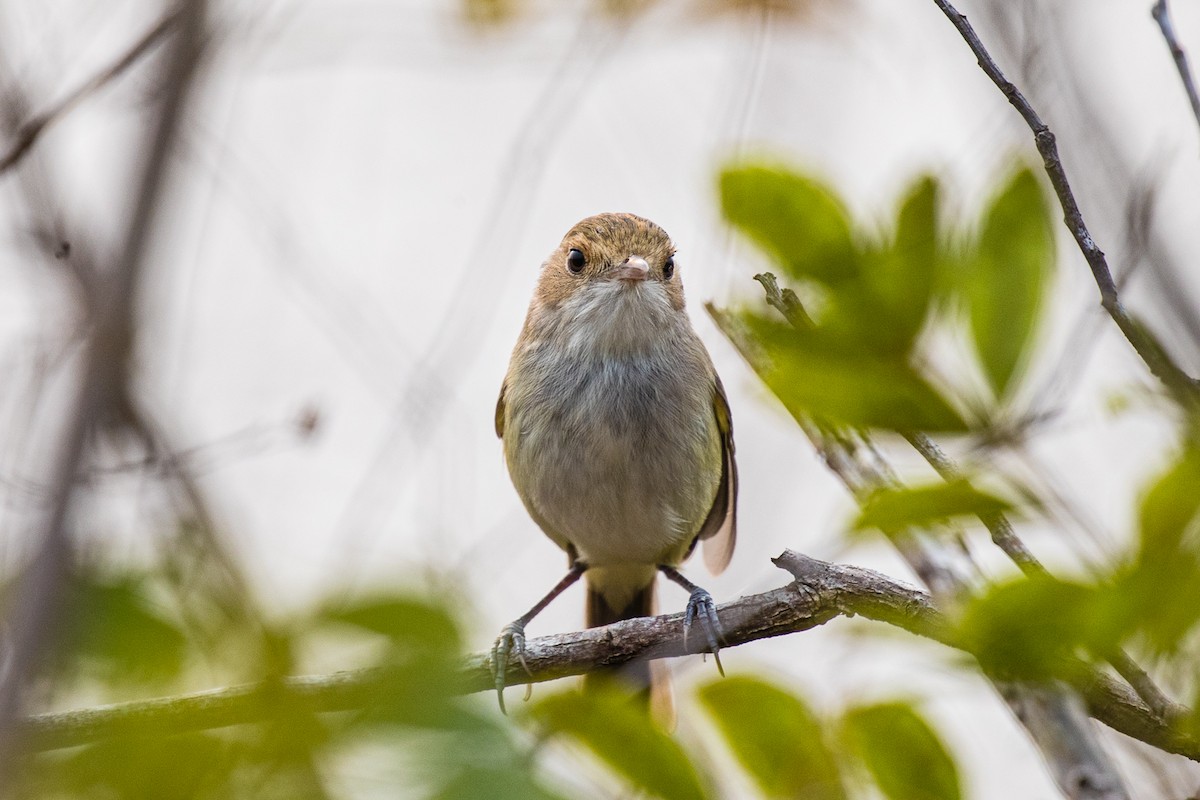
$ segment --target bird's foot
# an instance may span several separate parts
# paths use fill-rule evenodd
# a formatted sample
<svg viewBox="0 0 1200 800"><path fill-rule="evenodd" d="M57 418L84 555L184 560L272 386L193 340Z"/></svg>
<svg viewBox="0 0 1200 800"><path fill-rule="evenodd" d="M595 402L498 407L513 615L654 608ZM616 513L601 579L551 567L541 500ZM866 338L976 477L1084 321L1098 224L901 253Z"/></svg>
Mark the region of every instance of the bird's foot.
<svg viewBox="0 0 1200 800"><path fill-rule="evenodd" d="M494 682L501 711L506 714L504 691L511 656L515 654L519 662L526 672L531 674L525 659L525 647L524 622L514 621L505 625L496 640L491 651L491 664Z"/></svg>
<svg viewBox="0 0 1200 800"><path fill-rule="evenodd" d="M708 646L708 650L714 657L719 673L724 677L724 671L719 658L720 641L724 636L717 613L714 601L710 593L702 588L696 587L691 591L685 614L684 644L686 649L693 623L698 621L700 627L703 631Z"/></svg>

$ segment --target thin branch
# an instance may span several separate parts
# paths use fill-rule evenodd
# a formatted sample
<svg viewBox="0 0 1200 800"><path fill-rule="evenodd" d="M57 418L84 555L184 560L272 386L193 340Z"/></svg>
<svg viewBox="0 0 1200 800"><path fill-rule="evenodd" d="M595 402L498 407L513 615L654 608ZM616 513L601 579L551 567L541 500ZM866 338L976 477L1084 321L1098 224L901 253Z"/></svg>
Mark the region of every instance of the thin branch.
<svg viewBox="0 0 1200 800"><path fill-rule="evenodd" d="M72 552L68 523L78 470L87 450L88 439L108 415L119 398L126 380L127 358L134 337L134 303L149 233L159 210L174 132L197 66L205 6L198 0L179 5L180 25L167 65L162 99L149 131L149 150L136 186L135 203L122 250L107 280L96 282L96 296L90 298L95 322L87 345L82 375L54 467L51 499L38 540L39 548L21 580L6 615L10 636L5 645L10 659L0 685L0 782L6 775L14 746L13 727L20 716L23 690L52 643L59 616L63 584L69 569Z"/></svg>
<svg viewBox="0 0 1200 800"><path fill-rule="evenodd" d="M1055 136L1017 87L1006 79L966 18L947 0L933 0L937 6L952 23L975 55L981 68L1019 113L1033 133L1035 144L1064 213L1064 221L1089 265L1101 295L1101 304L1149 369L1183 406L1193 410L1200 408L1196 382L1178 367L1155 336L1140 322L1129 314L1120 301L1117 288L1103 251L1098 247L1085 223L1058 153Z"/></svg>
<svg viewBox="0 0 1200 800"><path fill-rule="evenodd" d="M1199 127L1200 125L1200 96L1193 78L1186 55L1176 36L1166 0L1157 0L1152 10L1152 15L1161 30L1164 39L1174 60L1182 82L1188 97L1191 109Z"/></svg>
<svg viewBox="0 0 1200 800"><path fill-rule="evenodd" d="M1118 649L1106 658L1113 667L1164 722L1174 723L1185 710L1165 695L1145 670L1138 665L1124 650ZM1016 534L1008 518L1002 512L980 515L980 520L988 530L994 543L1029 577L1049 575L1049 571ZM906 434L905 438L926 460L944 480L951 481L963 477L963 473L957 466L928 435L919 432Z"/></svg>
<svg viewBox="0 0 1200 800"><path fill-rule="evenodd" d="M368 709L386 695L395 678L385 667L263 682L172 697L37 715L26 719L20 729L27 751L42 751L77 746L115 736L162 736L264 721L298 706L319 713ZM787 550L773 562L795 578L789 585L720 605L719 611L725 630L727 647L815 628L841 616L857 616L888 624L961 650L950 625L928 594L869 569L827 563ZM510 683L540 683L636 660L680 656L692 651L684 648L684 614L628 620L608 626L529 640L525 653L529 672L512 663L507 677ZM1063 661L1062 677L1078 688L1092 716L1113 729L1165 751L1200 762L1200 742L1164 723L1124 686L1080 660ZM465 657L459 677L459 692L470 693L493 690L489 654L478 653Z"/></svg>
<svg viewBox="0 0 1200 800"><path fill-rule="evenodd" d="M1194 410L1197 406L1196 382L1178 368L1152 333L1126 311L1121 302L1104 254L1095 243L1085 224L1058 153L1055 136L1015 85L1005 78L968 21L948 0L933 0L957 29L976 57L981 68L1020 114L1034 134L1035 143L1064 213L1064 219L1089 265L1101 294L1103 306L1154 375L1159 378L1181 404ZM1178 708L1154 683L1146 672L1121 650L1111 658L1111 663L1147 703L1167 721L1171 721ZM1045 569L1014 533L1011 525L1003 515L991 515L990 519L982 519L994 541L1027 574L1044 573ZM1182 51L1175 40L1164 0L1158 0L1153 13L1170 45L1200 124L1200 105ZM918 436L909 440L944 477L957 471L928 437Z"/></svg>
<svg viewBox="0 0 1200 800"><path fill-rule="evenodd" d="M1165 722L1175 722L1182 709L1161 690L1148 673L1123 650L1119 649L1108 657L1108 661L1148 705ZM978 518L991 535L991 539L1025 575L1032 577L1044 576L1050 573L1013 530L1013 525L1003 513L989 513ZM960 479L963 470L925 433L906 433L905 438L943 480L952 481Z"/></svg>
<svg viewBox="0 0 1200 800"><path fill-rule="evenodd" d="M798 329L803 330L808 330L814 327L814 322L793 290L789 288L780 289L776 276L769 272L755 274L752 278L763 286L767 302L782 314L788 322Z"/></svg>
<svg viewBox="0 0 1200 800"><path fill-rule="evenodd" d="M1002 513L984 515L980 519L991 534L993 542L1027 575L1033 576L1046 574L1047 570L1016 534L1010 522ZM926 460L945 481L953 481L963 477L962 471L958 467L927 434L919 432L905 433L905 438Z"/></svg>
<svg viewBox="0 0 1200 800"><path fill-rule="evenodd" d="M150 50L170 29L179 20L178 10L169 14L152 27L113 63L76 88L50 108L22 123L17 129L16 140L0 158L0 173L7 171L22 160L49 126L67 114L85 99L118 77Z"/></svg>

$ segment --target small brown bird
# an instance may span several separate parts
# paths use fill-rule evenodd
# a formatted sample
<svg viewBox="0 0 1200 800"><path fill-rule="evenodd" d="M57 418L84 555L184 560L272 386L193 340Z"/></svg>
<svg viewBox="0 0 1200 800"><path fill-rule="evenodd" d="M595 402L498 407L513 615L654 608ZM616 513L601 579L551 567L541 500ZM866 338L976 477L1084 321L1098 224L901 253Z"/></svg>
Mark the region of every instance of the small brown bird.
<svg viewBox="0 0 1200 800"><path fill-rule="evenodd" d="M512 653L523 661L525 625L564 589L586 574L588 627L654 614L655 577L659 571L690 592L686 627L698 620L714 655L718 650L720 629L712 597L675 570L702 540L708 569L717 574L728 565L735 544L737 477L730 413L722 384L688 317L673 244L662 227L633 214L599 214L575 224L544 264L500 393L494 419L512 481L532 518L552 541L567 552L570 568L566 577L530 611L505 627L493 648L492 666L502 709L505 675ZM622 675L655 693L664 683L646 663L623 669Z"/></svg>

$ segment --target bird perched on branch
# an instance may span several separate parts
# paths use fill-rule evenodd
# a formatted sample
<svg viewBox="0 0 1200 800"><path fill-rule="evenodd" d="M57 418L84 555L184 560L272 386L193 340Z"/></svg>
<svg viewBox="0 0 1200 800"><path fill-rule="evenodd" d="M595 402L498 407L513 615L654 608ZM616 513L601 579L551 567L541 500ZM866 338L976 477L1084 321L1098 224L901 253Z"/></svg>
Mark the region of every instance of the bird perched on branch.
<svg viewBox="0 0 1200 800"><path fill-rule="evenodd" d="M729 563L735 543L737 478L730 413L725 393L707 352L688 319L674 245L662 227L633 214L599 214L577 223L545 262L500 393L494 420L512 480L530 515L548 537L567 553L570 569L561 582L525 615L505 626L493 649L492 664L502 707L506 671L512 654L523 660L525 625L580 576L586 576L588 627L655 613L655 581L659 571L690 592L686 627L699 623L711 653L719 650L720 627L711 595L676 571L700 541L708 569L717 574ZM645 662L624 667L621 676L648 690L652 705L664 696L665 677Z"/></svg>

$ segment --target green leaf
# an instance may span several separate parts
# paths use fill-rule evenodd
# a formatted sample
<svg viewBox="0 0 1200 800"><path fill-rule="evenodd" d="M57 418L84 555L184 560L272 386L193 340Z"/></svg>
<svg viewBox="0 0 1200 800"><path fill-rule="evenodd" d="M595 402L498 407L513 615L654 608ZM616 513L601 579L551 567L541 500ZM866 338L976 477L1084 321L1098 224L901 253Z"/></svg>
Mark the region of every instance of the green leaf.
<svg viewBox="0 0 1200 800"><path fill-rule="evenodd" d="M835 285L856 275L858 271L857 257L851 236L849 216L839 200L831 191L814 181L786 170L759 166L728 168L720 175L719 188L725 218L769 254L793 277L814 279L827 285Z"/></svg>
<svg viewBox="0 0 1200 800"><path fill-rule="evenodd" d="M1116 592L1150 645L1162 652L1176 651L1183 638L1200 621L1200 446L1192 444L1181 452L1177 459L1154 483L1145 494L1140 509L1140 539L1137 557L1129 571L1117 583Z"/></svg>
<svg viewBox="0 0 1200 800"><path fill-rule="evenodd" d="M357 719L367 729L412 727L462 731L476 730L481 720L459 701L460 682L458 675L463 644L459 626L451 610L434 599L402 592L394 594L381 594L328 604L314 612L315 621L359 630L384 638L390 646L381 653L377 664L383 680L370 690L371 698L363 704L367 711Z"/></svg>
<svg viewBox="0 0 1200 800"><path fill-rule="evenodd" d="M938 185L931 177L916 181L907 194L899 211L894 240L889 245L864 252L861 279L837 288L833 293L832 304L840 317L853 313L863 338L875 353L900 355L910 353L915 339L925 324L931 309L941 256L939 252L937 220Z"/></svg>
<svg viewBox="0 0 1200 800"><path fill-rule="evenodd" d="M708 710L735 756L754 779L765 796L772 798L802 798L806 800L844 800L846 793L836 762L825 740L825 736L817 719L798 696L763 681L746 677L730 677L704 685L699 692L699 699Z"/></svg>
<svg viewBox="0 0 1200 800"><path fill-rule="evenodd" d="M507 769L485 769L467 768L456 775L432 796L437 800L478 800L483 797L492 800L556 800L558 796L550 792L535 781L530 771L519 769L515 765Z"/></svg>
<svg viewBox="0 0 1200 800"><path fill-rule="evenodd" d="M814 416L853 426L903 431L914 430L949 432L962 432L968 430L967 424L936 390L902 360L882 358L859 351L819 331L807 334L796 331L772 319L746 311L739 317L766 354L766 359L755 359L753 363L760 377L793 415L799 418Z"/></svg>
<svg viewBox="0 0 1200 800"><path fill-rule="evenodd" d="M23 796L52 796L146 798L200 798L237 796L235 777L238 753L236 748L217 736L205 734L183 734L175 736L114 738L61 754L47 754L33 760L32 767L24 777L34 785L43 781L42 792Z"/></svg>
<svg viewBox="0 0 1200 800"><path fill-rule="evenodd" d="M1020 579L999 585L972 601L965 610L959 626L964 640L986 670L1012 678L1038 680L1059 676L1064 660L1082 648L1102 654L1112 648L1126 623L1119 609L1110 602L1107 593L1090 586L1042 576Z"/></svg>
<svg viewBox="0 0 1200 800"><path fill-rule="evenodd" d="M1193 552L1181 552L1168 560L1145 560L1137 562L1114 581L1112 590L1105 595L1108 600L1104 612L1115 632L1112 638L1139 633L1144 637L1139 644L1147 645L1157 653L1170 654L1178 651L1184 640L1200 620L1200 556Z"/></svg>
<svg viewBox="0 0 1200 800"><path fill-rule="evenodd" d="M895 431L964 432L969 429L966 423L935 389L909 367L868 357L856 359L832 359L798 350L764 377L768 386L794 415L819 417L851 426Z"/></svg>
<svg viewBox="0 0 1200 800"><path fill-rule="evenodd" d="M956 765L936 733L911 706L901 703L889 703L853 709L847 712L843 720L845 735L884 795L891 800L960 800L962 793Z"/></svg>
<svg viewBox="0 0 1200 800"><path fill-rule="evenodd" d="M532 707L531 714L551 733L566 734L586 746L597 756L638 788L666 800L695 800L706 797L696 769L677 742L653 724L645 709L619 691L590 691L585 693L569 692L548 696Z"/></svg>
<svg viewBox="0 0 1200 800"><path fill-rule="evenodd" d="M1147 491L1140 508L1140 559L1144 561L1159 561L1173 558L1183 546L1190 542L1195 549L1196 529L1200 519L1200 446L1193 446L1186 449L1175 462Z"/></svg>
<svg viewBox="0 0 1200 800"><path fill-rule="evenodd" d="M100 578L88 576L77 577L70 585L67 598L68 613L64 617L69 621L62 645L63 657L79 659L77 663L97 673L105 680L115 682L165 680L178 674L183 667L186 639L180 628L149 601L145 578L134 574Z"/></svg>
<svg viewBox="0 0 1200 800"><path fill-rule="evenodd" d="M875 528L886 531L896 531L909 527L924 527L958 517L969 516L976 517L994 515L1012 510L1012 504L991 494L975 489L966 478L911 488L880 488L868 497L852 527L856 530Z"/></svg>
<svg viewBox="0 0 1200 800"><path fill-rule="evenodd" d="M965 287L975 345L991 386L998 397L1003 397L1011 390L1016 373L1026 359L1026 351L1032 340L1044 290L1054 266L1055 246L1052 223L1043 192L1033 172L1025 168L1015 175L986 212L980 239L973 259L968 258L969 270Z"/></svg>
<svg viewBox="0 0 1200 800"><path fill-rule="evenodd" d="M426 599L407 595L379 596L329 606L319 611L316 617L324 621L346 624L384 636L397 645L408 648L445 653L458 653L463 645L457 622L452 614L446 608Z"/></svg>

